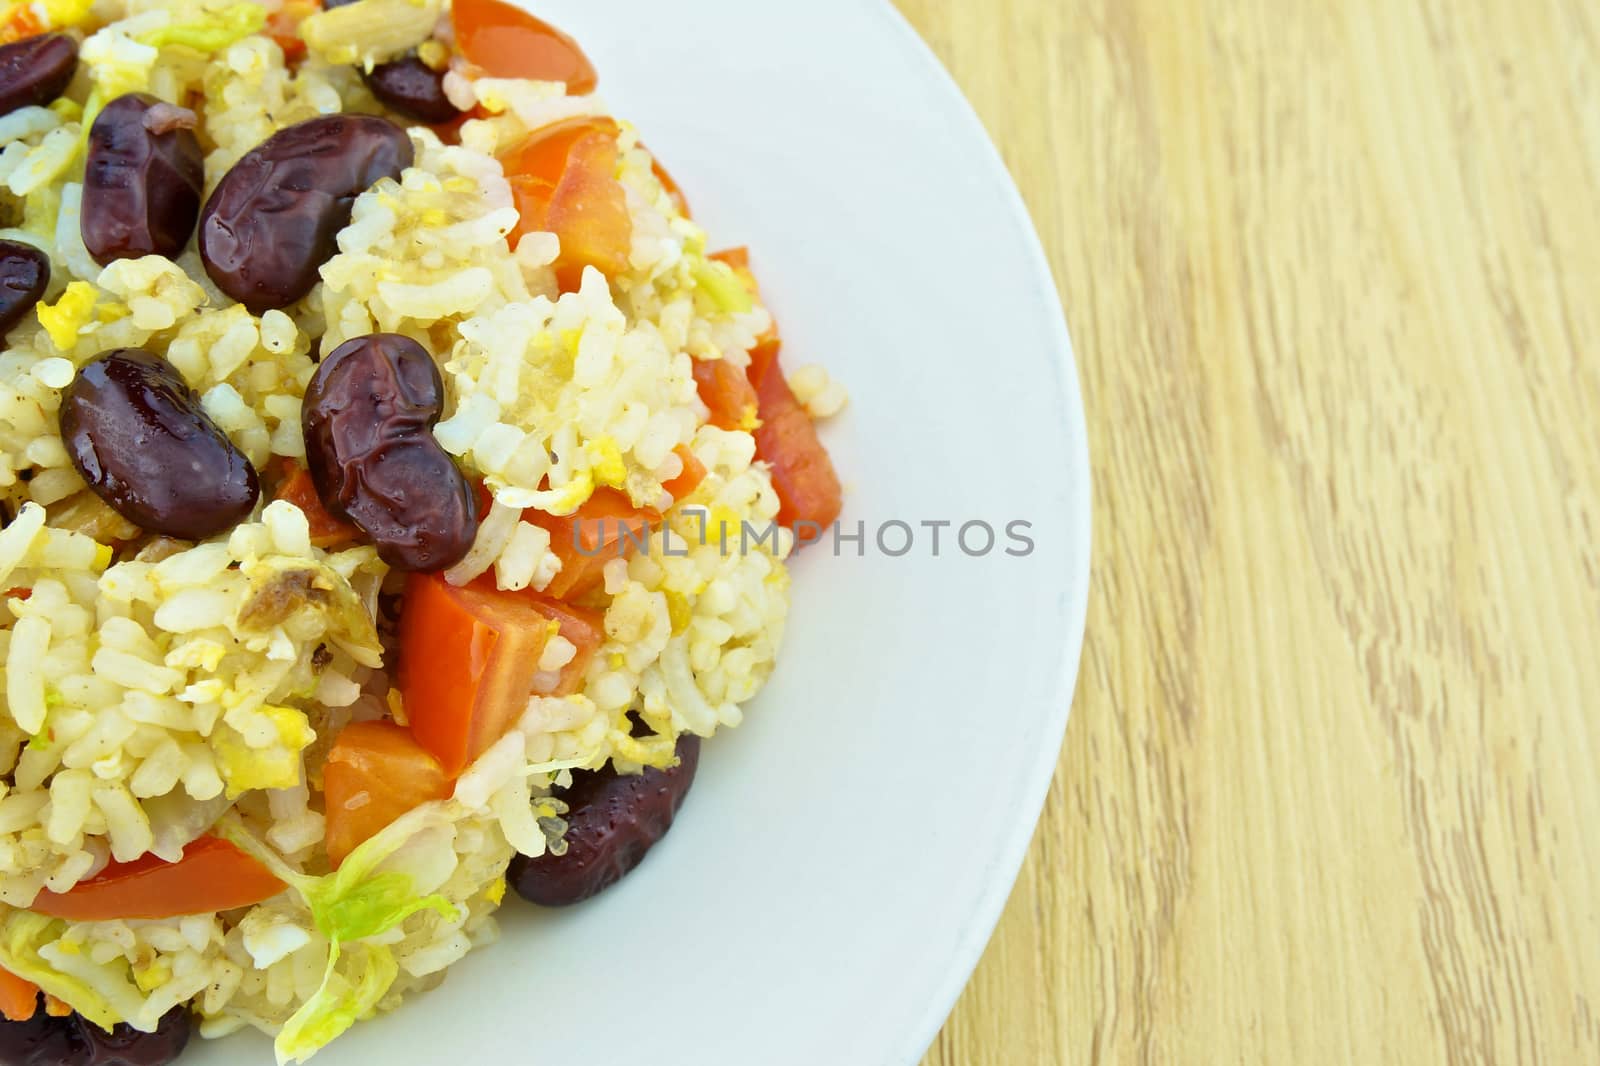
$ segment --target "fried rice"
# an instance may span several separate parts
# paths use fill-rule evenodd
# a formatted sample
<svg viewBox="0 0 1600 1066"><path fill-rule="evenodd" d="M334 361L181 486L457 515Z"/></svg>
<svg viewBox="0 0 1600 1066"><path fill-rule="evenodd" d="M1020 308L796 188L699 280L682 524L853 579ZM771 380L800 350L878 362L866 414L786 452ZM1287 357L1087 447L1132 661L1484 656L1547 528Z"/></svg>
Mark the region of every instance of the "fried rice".
<svg viewBox="0 0 1600 1066"><path fill-rule="evenodd" d="M789 532L730 551L733 530L771 527L781 506L751 431L713 427L696 388L696 360L746 366L772 319L708 253L707 235L685 215L631 126L619 119L619 165L633 236L625 270L608 277L591 268L571 292L557 286L558 238L538 231L509 242L519 211L498 155L535 130L574 116L609 114L599 95L567 96L560 84L476 76L458 63L444 79L453 104L475 115L449 137L411 125L414 164L360 194L312 293L288 307L256 315L219 293L194 251L96 264L81 239L85 124L108 98L139 90L197 113L208 189L274 131L319 115L384 112L357 69L423 45L449 10L409 0L361 0L364 21L302 22L305 53L286 59L279 7L191 0L46 0L28 6L37 21L81 38L80 67L66 96L0 118L0 236L47 252L53 275L43 302L7 336L0 371L0 663L0 965L99 1026L153 1030L171 1009L187 1005L207 1038L250 1027L275 1036L280 1061L305 1059L354 1023L433 985L466 952L492 942L509 859L563 847L563 805L553 792L577 771L671 765L678 738L732 727L773 670L788 607ZM59 431L61 395L81 365L109 349L138 348L163 356L199 396L205 412L257 469L306 461L301 404L321 352L378 331L413 338L437 357L448 399L435 439L489 496L476 541L446 577L512 591L548 589L564 564L532 510L568 515L602 489L665 513L644 548L603 565L603 640L574 693L549 695L575 650L558 636L547 643L525 711L454 783L452 796L416 806L334 866L326 849L323 768L333 736L351 722L406 719L391 665L382 605L404 583L369 543L317 548L306 514L289 501L264 499L247 522L200 544L147 535L85 486ZM113 864L177 860L203 835L230 841L288 886L252 907L153 920L72 920L31 911L41 893L68 894ZM801 402L823 417L843 406L843 390L816 369L793 379ZM666 492L689 453L708 473L686 500Z"/></svg>

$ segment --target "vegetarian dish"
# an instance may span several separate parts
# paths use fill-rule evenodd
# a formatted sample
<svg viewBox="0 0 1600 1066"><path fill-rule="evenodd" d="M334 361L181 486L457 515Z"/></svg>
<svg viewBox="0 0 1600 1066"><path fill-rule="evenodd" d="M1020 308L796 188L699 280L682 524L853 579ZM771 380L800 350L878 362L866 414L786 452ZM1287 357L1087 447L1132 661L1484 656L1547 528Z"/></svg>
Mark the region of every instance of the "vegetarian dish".
<svg viewBox="0 0 1600 1066"><path fill-rule="evenodd" d="M352 1026L438 983L451 963L495 938L494 913L509 894L546 907L585 900L627 874L670 826L694 776L702 739L733 725L772 671L785 620L795 528L824 528L839 515L841 487L813 424L844 406L843 390L816 366L784 375L778 335L742 249L714 253L679 189L627 122L608 113L582 49L558 30L501 0L281 0L0 0L0 936L0 1064L159 1064L175 1060L189 1040L252 1027L274 1036L278 1061L303 1061Z"/></svg>

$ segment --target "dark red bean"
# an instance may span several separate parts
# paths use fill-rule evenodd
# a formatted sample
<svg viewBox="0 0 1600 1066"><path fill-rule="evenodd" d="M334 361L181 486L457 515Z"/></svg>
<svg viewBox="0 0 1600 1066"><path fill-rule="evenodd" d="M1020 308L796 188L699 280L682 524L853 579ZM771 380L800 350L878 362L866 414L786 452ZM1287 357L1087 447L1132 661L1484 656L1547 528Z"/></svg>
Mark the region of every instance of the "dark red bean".
<svg viewBox="0 0 1600 1066"><path fill-rule="evenodd" d="M0 240L0 340L32 311L44 294L51 276L50 260L44 252L26 243Z"/></svg>
<svg viewBox="0 0 1600 1066"><path fill-rule="evenodd" d="M309 470L326 510L364 530L376 543L381 559L399 570L436 572L457 564L471 548L479 525L477 501L471 486L432 435L443 405L443 384L435 361L419 343L397 334L377 334L346 341L323 360L306 392L303 405L303 429Z"/></svg>
<svg viewBox="0 0 1600 1066"><path fill-rule="evenodd" d="M123 95L105 106L91 128L81 214L81 233L89 254L102 266L118 259L155 255L176 259L188 242L198 217L204 180L203 153L194 129L195 115L143 93Z"/></svg>
<svg viewBox="0 0 1600 1066"><path fill-rule="evenodd" d="M668 770L647 769L642 775L621 775L609 766L597 772L575 772L573 785L559 795L569 806L566 854L559 856L548 854L539 858L514 857L507 877L517 893L530 902L549 907L565 906L589 899L617 882L639 865L650 848L666 835L694 780L701 746L700 738L686 733L677 744L678 765Z"/></svg>
<svg viewBox="0 0 1600 1066"><path fill-rule="evenodd" d="M179 1058L191 1036L191 1019L185 1007L176 1007L161 1018L154 1033L142 1033L125 1024L118 1024L109 1033L76 1014L60 1017L50 1016L41 1008L26 1022L0 1022L0 1064L7 1066L168 1066Z"/></svg>
<svg viewBox="0 0 1600 1066"><path fill-rule="evenodd" d="M247 459L203 411L198 398L168 362L138 348L106 352L83 366L63 394L60 419L62 437L76 469L99 497L125 518L147 531L185 540L201 540L228 530L250 514L259 496L258 475Z"/></svg>
<svg viewBox="0 0 1600 1066"><path fill-rule="evenodd" d="M335 253L337 232L349 223L354 199L382 177L396 178L413 162L414 152L406 132L384 118L359 115L335 115L312 119L280 131L241 159L224 177L202 210L199 247L207 272L220 290L257 314L293 303L314 288L320 267Z"/></svg>
<svg viewBox="0 0 1600 1066"><path fill-rule="evenodd" d="M27 106L45 106L60 97L70 84L77 68L79 46L73 38L64 34L52 33L29 38L0 47L0 117Z"/></svg>
<svg viewBox="0 0 1600 1066"><path fill-rule="evenodd" d="M368 87L384 105L414 120L431 125L447 123L463 114L446 96L443 85L445 72L434 70L415 55L379 65L363 76Z"/></svg>

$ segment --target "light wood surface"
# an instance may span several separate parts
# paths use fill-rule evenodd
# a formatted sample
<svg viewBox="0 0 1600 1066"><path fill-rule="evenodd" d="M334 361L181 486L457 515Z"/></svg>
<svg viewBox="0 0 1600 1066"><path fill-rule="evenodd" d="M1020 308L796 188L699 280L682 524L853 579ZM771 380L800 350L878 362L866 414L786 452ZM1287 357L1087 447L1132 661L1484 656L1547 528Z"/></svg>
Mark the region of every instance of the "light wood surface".
<svg viewBox="0 0 1600 1066"><path fill-rule="evenodd" d="M1070 1063L1600 1063L1600 4L1574 0L897 0L974 100L1023 188L1057 271L1085 390L1095 474L1096 546L1087 646L1066 746L1031 856L983 963L927 1060L929 1066Z"/></svg>

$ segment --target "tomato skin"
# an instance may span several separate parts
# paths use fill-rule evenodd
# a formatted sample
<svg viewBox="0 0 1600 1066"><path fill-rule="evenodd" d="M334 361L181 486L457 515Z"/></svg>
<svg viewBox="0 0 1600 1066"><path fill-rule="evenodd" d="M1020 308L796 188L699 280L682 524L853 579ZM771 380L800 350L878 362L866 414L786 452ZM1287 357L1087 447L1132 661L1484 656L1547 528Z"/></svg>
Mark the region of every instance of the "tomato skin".
<svg viewBox="0 0 1600 1066"><path fill-rule="evenodd" d="M830 457L821 442L812 419L790 390L778 360L778 349L774 343L753 356L751 371L758 397L761 425L754 431L757 457L771 464L773 484L780 500L778 523L793 528L796 523L813 523L821 529L830 526L842 511L842 489Z"/></svg>
<svg viewBox="0 0 1600 1066"><path fill-rule="evenodd" d="M307 469L297 464L285 463L286 475L279 485L274 497L297 506L307 517L311 541L314 546L326 549L340 548L360 541L364 535L358 528L331 515L324 506Z"/></svg>
<svg viewBox="0 0 1600 1066"><path fill-rule="evenodd" d="M758 417L759 398L748 374L725 359L706 360L694 359L692 368L700 397L710 411L709 424L726 431L749 430L755 427Z"/></svg>
<svg viewBox="0 0 1600 1066"><path fill-rule="evenodd" d="M427 801L448 799L453 791L453 781L436 758L416 740L408 728L389 721L354 722L339 733L324 766L325 838L330 861L335 868L356 848L402 815Z"/></svg>
<svg viewBox="0 0 1600 1066"><path fill-rule="evenodd" d="M561 669L555 687L545 695L560 697L575 694L583 687L589 666L604 640L603 616L601 612L580 607L538 593L523 593L536 612L558 625L560 635L574 645L576 652L572 660Z"/></svg>
<svg viewBox="0 0 1600 1066"><path fill-rule="evenodd" d="M681 501L693 493L708 475L707 469L687 446L679 445L673 450L683 464L683 470L677 477L663 483L663 488L676 502Z"/></svg>
<svg viewBox="0 0 1600 1066"><path fill-rule="evenodd" d="M29 1020L38 1010L39 988L31 982L12 974L4 968L0 968L0 1015L10 1022L21 1022Z"/></svg>
<svg viewBox="0 0 1600 1066"><path fill-rule="evenodd" d="M585 268L592 266L611 278L626 271L632 246L632 218L628 211L626 192L616 177L620 156L617 124L610 118L577 117L535 131L524 142L500 157L512 189L520 219L508 238L513 247L529 232L551 232L560 240L560 254L554 266L562 292L577 291Z"/></svg>
<svg viewBox="0 0 1600 1066"><path fill-rule="evenodd" d="M42 891L29 909L40 914L77 921L102 921L128 919L156 920L240 908L260 903L283 891L286 886L256 860L231 843L216 837L204 836L187 845L179 862L170 863L148 854L127 863L114 863L89 880L83 881L64 894Z"/></svg>
<svg viewBox="0 0 1600 1066"><path fill-rule="evenodd" d="M552 632L549 619L515 594L496 591L491 579L462 588L452 587L441 574L415 574L408 581L400 618L400 686L411 732L419 744L436 757L447 775L455 776L497 741L520 717L527 705L539 659Z"/></svg>
<svg viewBox="0 0 1600 1066"><path fill-rule="evenodd" d="M452 18L457 46L466 59L492 77L564 82L569 95L585 95L594 91L599 81L595 69L575 39L523 10L499 0L454 0Z"/></svg>
<svg viewBox="0 0 1600 1066"><path fill-rule="evenodd" d="M534 509L525 510L523 519L546 530L550 534L551 550L561 562L561 568L543 592L548 596L563 600L577 599L601 585L605 563L625 555L648 536L649 527L661 518L658 512L636 508L626 494L611 488L600 488L571 515L559 517Z"/></svg>
<svg viewBox="0 0 1600 1066"><path fill-rule="evenodd" d="M693 215L686 197L679 184L660 161L652 155L652 171L665 190L679 212L685 219L692 219Z"/></svg>

